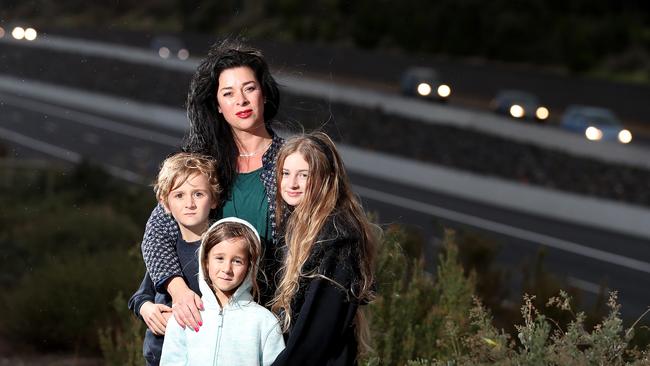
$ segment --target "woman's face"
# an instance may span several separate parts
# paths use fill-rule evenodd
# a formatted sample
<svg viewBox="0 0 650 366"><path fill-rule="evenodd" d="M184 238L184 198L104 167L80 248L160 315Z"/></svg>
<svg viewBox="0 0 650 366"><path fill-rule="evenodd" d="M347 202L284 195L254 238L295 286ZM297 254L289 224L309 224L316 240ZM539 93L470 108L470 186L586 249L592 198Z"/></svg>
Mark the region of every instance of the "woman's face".
<svg viewBox="0 0 650 366"><path fill-rule="evenodd" d="M237 67L224 70L219 74L217 96L218 110L234 131L254 132L264 128L264 98L261 86L256 78L252 69L248 67Z"/></svg>
<svg viewBox="0 0 650 366"><path fill-rule="evenodd" d="M291 206L296 206L303 200L307 187L309 176L309 165L304 158L299 152L294 152L285 158L282 168L282 176L280 184L280 192L281 196L286 203Z"/></svg>

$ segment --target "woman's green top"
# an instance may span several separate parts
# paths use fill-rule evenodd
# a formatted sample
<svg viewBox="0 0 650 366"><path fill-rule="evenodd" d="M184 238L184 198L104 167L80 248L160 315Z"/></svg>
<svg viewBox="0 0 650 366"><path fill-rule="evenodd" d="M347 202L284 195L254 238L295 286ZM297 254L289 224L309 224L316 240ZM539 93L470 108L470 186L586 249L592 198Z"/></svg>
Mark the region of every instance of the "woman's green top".
<svg viewBox="0 0 650 366"><path fill-rule="evenodd" d="M246 173L239 173L236 178L229 197L222 208L220 217L236 217L250 222L257 230L262 240L262 248L265 248L267 243L271 242L271 232L269 224L269 215L268 213L269 205L264 187L260 176L264 168L262 168Z"/></svg>

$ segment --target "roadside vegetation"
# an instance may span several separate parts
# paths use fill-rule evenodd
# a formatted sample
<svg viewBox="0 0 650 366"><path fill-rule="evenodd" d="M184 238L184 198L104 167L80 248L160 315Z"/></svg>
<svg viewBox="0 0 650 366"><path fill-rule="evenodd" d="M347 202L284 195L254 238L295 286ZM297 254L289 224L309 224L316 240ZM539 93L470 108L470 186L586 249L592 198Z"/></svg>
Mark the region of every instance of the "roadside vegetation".
<svg viewBox="0 0 650 366"><path fill-rule="evenodd" d="M648 350L650 339L644 317L638 322L624 322L614 294L603 294L603 300L596 304L581 305L579 293L543 269L543 254L524 267L523 301L518 305L503 300L512 298L508 278L513 274L493 264L499 245L473 233L446 231L434 274L424 271L423 240L405 227L384 227L377 273L378 299L366 308L374 341L374 351L364 357L363 365L586 365L590 364L629 365L650 365ZM140 352L144 325L126 309L126 300L139 283L143 268L139 247L143 226L154 200L148 187L130 185L115 180L93 165L84 163L74 167L55 167L44 163L0 159L0 203L6 208L0 211L1 283L0 303L6 314L0 318L0 337L11 344L13 352L54 352L103 357L107 365L138 365L142 363Z"/></svg>
<svg viewBox="0 0 650 366"><path fill-rule="evenodd" d="M644 1L584 0L519 2L504 0L485 2L477 0L462 1L444 0L373 1L314 0L307 6L300 0L269 1L261 0L197 2L178 0L155 1L151 0L125 0L89 6L83 1L52 2L40 0L31 2L5 1L0 12L1 19L29 19L45 26L100 27L111 30L131 29L179 32L228 33L245 33L251 36L282 40L330 43L374 49L427 53L456 58L510 62L543 66L558 70L613 79L638 82L650 82L650 5Z"/></svg>
<svg viewBox="0 0 650 366"><path fill-rule="evenodd" d="M1 268L0 285L4 289L0 294L0 305L6 315L0 318L0 331L3 341L12 343L12 351L73 352L85 355L99 352L97 330L118 320L112 304L118 294L128 297L137 287L143 272L139 248L143 224L153 204L153 196L146 187L130 186L114 180L100 169L85 163L71 169L55 167L46 162L0 159L0 226Z"/></svg>

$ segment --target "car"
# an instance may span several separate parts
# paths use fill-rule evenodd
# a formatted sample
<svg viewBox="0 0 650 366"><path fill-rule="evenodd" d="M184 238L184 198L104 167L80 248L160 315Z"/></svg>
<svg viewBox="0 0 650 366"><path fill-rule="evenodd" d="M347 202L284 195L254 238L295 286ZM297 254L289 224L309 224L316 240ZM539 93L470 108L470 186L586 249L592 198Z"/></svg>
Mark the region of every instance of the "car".
<svg viewBox="0 0 650 366"><path fill-rule="evenodd" d="M623 144L627 144L631 142L633 137L631 132L623 127L620 121L614 113L610 110L605 108L591 106L573 105L567 108L562 117L560 122L560 126L567 130L584 134L587 139L591 141L597 141L604 140L617 141Z"/></svg>
<svg viewBox="0 0 650 366"><path fill-rule="evenodd" d="M173 36L156 36L151 40L150 45L151 49L158 54L161 58L165 59L176 58L180 60L186 60L189 58L190 54L184 43L180 38Z"/></svg>
<svg viewBox="0 0 650 366"><path fill-rule="evenodd" d="M517 119L528 119L542 122L548 120L550 113L548 107L542 104L536 96L530 93L519 90L503 90L498 92L490 104L492 109L497 113L507 115Z"/></svg>
<svg viewBox="0 0 650 366"><path fill-rule="evenodd" d="M19 22L13 21L5 27L0 27L0 38L4 37L5 34L9 34L13 38L16 40L21 40L32 41L36 39L39 33L33 27L28 24L24 22Z"/></svg>
<svg viewBox="0 0 650 366"><path fill-rule="evenodd" d="M448 84L441 81L439 75L436 70L428 67L410 67L402 75L400 85L402 95L442 101L447 101L451 93L451 88Z"/></svg>

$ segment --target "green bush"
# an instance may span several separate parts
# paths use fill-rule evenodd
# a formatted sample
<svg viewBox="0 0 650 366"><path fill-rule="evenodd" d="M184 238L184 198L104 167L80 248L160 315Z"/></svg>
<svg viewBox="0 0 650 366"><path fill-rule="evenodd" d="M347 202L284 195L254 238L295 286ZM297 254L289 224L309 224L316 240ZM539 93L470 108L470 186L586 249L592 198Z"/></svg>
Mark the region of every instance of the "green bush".
<svg viewBox="0 0 650 366"><path fill-rule="evenodd" d="M446 254L440 256L440 264L438 268L438 281L434 283L433 279L422 270L422 259L407 259L402 250L400 244L406 237L403 231L392 228L386 234L381 246L377 271L378 296L375 302L369 306L370 324L375 346L375 353L365 361L371 364L379 360L386 365L404 365L408 360L420 357L432 358L450 354L462 354L463 346L456 341L469 330L467 314L471 305L471 299L474 289L474 278L465 278L463 269L457 262L457 248L448 245ZM447 243L452 240L453 235L448 233L446 239Z"/></svg>
<svg viewBox="0 0 650 366"><path fill-rule="evenodd" d="M0 255L0 266L3 270L0 279L3 291L0 295L0 304L8 315L0 318L0 332L11 345L51 351L74 351L95 354L99 352L97 330L119 319L112 304L117 293L131 293L140 281L143 270L139 247L146 212L154 204L139 197L153 197L147 188L117 182L92 165L82 164L69 171L37 162L15 162L10 160L0 163L0 204L13 210L0 210L0 245L3 249ZM127 208L129 202L136 208Z"/></svg>
<svg viewBox="0 0 650 366"><path fill-rule="evenodd" d="M446 232L443 254L439 256L437 276L435 280L422 271L420 260L407 258L398 243L404 239L404 232L393 228L388 230L380 250L378 272L378 299L369 306L371 330L375 347L374 352L361 362L366 365L559 365L650 365L650 356L647 342L634 342L634 334L639 328L637 323L626 329L620 315L615 293L610 295L607 305L609 310L594 327L585 324L585 312L574 313L571 304L572 298L561 289L558 296L551 297L540 310L535 296L525 294L521 312L522 324L513 324L515 338L508 332L496 327L489 311L474 294L476 279L473 271L466 273L461 264L453 233ZM538 265L528 284L549 279L543 275L542 266ZM564 318L562 322L546 315L542 311Z"/></svg>
<svg viewBox="0 0 650 366"><path fill-rule="evenodd" d="M142 364L142 346L144 338L145 326L141 320L133 315L127 307L127 302L120 292L113 302L113 308L115 316L115 321L98 331L99 342L106 366L138 366Z"/></svg>
<svg viewBox="0 0 650 366"><path fill-rule="evenodd" d="M48 261L62 260L71 256L91 256L96 253L118 249L124 252L129 248L137 245L142 237L142 224L138 225L126 215L120 214L108 206L81 206L73 208L67 207L60 203L43 202L23 206L23 210L10 219L3 220L7 225L0 235L0 244L3 248L3 252L0 256L0 265L3 269L0 285L11 286L27 272L36 269Z"/></svg>
<svg viewBox="0 0 650 366"><path fill-rule="evenodd" d="M91 353L98 353L97 330L110 322L114 312L112 304L116 294L136 287L142 275L142 261L136 253L128 256L123 248L89 255L74 255L54 261L49 260L44 265L26 273L16 286L3 292L0 296L0 303L9 316L3 317L0 321L1 328L5 336L15 343L31 345L41 350L80 350Z"/></svg>

